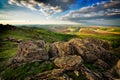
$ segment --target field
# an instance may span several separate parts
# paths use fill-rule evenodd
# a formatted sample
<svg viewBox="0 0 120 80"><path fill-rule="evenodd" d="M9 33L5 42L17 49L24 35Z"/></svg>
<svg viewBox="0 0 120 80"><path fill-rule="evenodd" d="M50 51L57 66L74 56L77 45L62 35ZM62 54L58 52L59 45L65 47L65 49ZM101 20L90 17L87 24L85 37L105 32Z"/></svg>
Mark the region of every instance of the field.
<svg viewBox="0 0 120 80"><path fill-rule="evenodd" d="M8 59L14 56L17 52L17 46L18 44L13 41L18 40L25 40L23 41L30 40L44 40L48 43L50 43L58 41L67 41L73 38L96 38L104 40L108 42L111 46L111 50L113 50L120 47L120 28L118 27L89 27L75 26L65 25L57 27L55 26L51 27L52 25L45 27L46 26L34 27L28 27L24 26L22 27L20 26L16 27L8 25L7 25L3 28L1 27L2 25L0 27L1 28L0 31L0 72L4 71L4 70L8 72L2 76L7 77L6 79L11 79L11 76L8 76L9 73L14 72L12 75L12 78L16 73L20 73L19 74L15 76L18 77L21 79L23 79L25 76L33 74L36 74L40 72L45 71L45 66L47 70L54 68L54 65L48 62L43 66L41 67L40 65L42 64L38 63L34 63L34 65L30 66L31 64L27 64L16 69L17 70L12 70L8 68L7 70L6 69L5 64L7 63ZM33 67L35 71L31 72L27 69L32 69ZM28 70L29 74L21 75L24 74L26 70L27 72ZM115 53L115 55L120 57L120 55L117 53ZM37 66L39 66L39 71L36 70L38 70ZM12 39L11 41L7 39ZM43 68L42 70L40 69ZM29 67L27 66L29 65ZM24 68L24 72L23 70Z"/></svg>

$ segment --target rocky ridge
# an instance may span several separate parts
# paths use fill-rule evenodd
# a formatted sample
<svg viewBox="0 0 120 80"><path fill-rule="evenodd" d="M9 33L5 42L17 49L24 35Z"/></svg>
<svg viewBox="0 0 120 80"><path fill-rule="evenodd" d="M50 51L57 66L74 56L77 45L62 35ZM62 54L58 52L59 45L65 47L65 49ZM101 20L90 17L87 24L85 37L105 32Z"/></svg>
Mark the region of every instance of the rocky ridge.
<svg viewBox="0 0 120 80"><path fill-rule="evenodd" d="M41 61L39 62L49 61L53 62L57 68L52 70L43 72L33 76L28 77L30 78L25 78L25 80L31 80L35 79L42 80L76 80L71 76L69 76L66 72L70 71L74 73L76 77L82 74L86 79L87 80L114 80L120 77L117 77L117 78L112 74L112 70L115 69L116 73L120 76L120 61L117 60L119 59L115 57L110 50L110 47L108 43L104 41L96 39L91 38L81 39L75 38L73 39L72 39L67 42L55 42L49 45L49 49L47 53L46 47L46 43L43 41L42 40L38 41L24 41L20 42L18 47L18 51L15 57L11 58L8 62L8 66L13 66L11 67L23 65L21 64L28 62L30 62ZM93 70L89 69L91 68L86 67L86 64L90 64L97 67L99 69ZM104 71L99 71L102 70Z"/></svg>

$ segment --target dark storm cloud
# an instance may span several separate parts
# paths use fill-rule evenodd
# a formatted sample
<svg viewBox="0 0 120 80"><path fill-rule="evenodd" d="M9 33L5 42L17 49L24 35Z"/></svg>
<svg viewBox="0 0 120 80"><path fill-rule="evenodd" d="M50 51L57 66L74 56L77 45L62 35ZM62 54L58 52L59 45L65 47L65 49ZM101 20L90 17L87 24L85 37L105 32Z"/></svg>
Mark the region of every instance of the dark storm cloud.
<svg viewBox="0 0 120 80"><path fill-rule="evenodd" d="M120 1L116 0L111 0L110 2L106 2L98 3L94 5L86 7L84 7L78 10L74 11L72 11L66 15L62 17L62 20L69 20L77 22L81 20L87 20L102 19L116 19L120 18Z"/></svg>
<svg viewBox="0 0 120 80"><path fill-rule="evenodd" d="M19 6L24 6L33 10L38 10L46 14L46 15L49 14L49 15L52 14L64 11L68 9L69 9L69 7L70 5L75 3L77 1L75 0L9 0L10 5L11 4L15 4Z"/></svg>

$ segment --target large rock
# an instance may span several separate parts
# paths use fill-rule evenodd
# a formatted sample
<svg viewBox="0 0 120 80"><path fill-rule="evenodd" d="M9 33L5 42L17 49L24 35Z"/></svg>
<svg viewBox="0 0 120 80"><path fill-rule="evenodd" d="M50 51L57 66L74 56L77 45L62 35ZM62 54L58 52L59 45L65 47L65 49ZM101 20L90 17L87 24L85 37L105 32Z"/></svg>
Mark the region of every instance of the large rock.
<svg viewBox="0 0 120 80"><path fill-rule="evenodd" d="M88 41L89 41L89 42L99 46L105 49L106 50L110 50L111 49L110 45L106 42L102 40L94 38L87 38L83 40Z"/></svg>
<svg viewBox="0 0 120 80"><path fill-rule="evenodd" d="M18 47L18 51L15 57L11 59L10 58L9 64L13 64L23 62L29 62L41 60L48 60L49 56L48 58L48 54L45 47L46 47L44 41L27 41L19 43Z"/></svg>
<svg viewBox="0 0 120 80"><path fill-rule="evenodd" d="M95 39L90 38L89 40L89 38L83 39L79 39L75 38L77 39L72 39L68 42L73 45L74 49L78 52L76 53L82 56L82 57L86 57L87 54L91 54L95 55L99 58L105 57L101 55L107 55L105 56L110 57L108 55L111 53L104 47L105 45L105 43L108 49L109 47L108 46L109 44L108 43L101 40ZM104 43L104 46L103 45Z"/></svg>
<svg viewBox="0 0 120 80"><path fill-rule="evenodd" d="M94 65L95 65L102 69L108 69L106 68L110 67L106 62L100 59L96 60L98 61L95 61Z"/></svg>
<svg viewBox="0 0 120 80"><path fill-rule="evenodd" d="M50 56L54 57L58 57L70 55L75 53L72 45L67 42L56 42L50 45L50 49L49 52Z"/></svg>
<svg viewBox="0 0 120 80"><path fill-rule="evenodd" d="M108 43L104 41L92 38L81 39L75 38L67 42L56 42L52 44L51 44L50 48L49 53L51 56L52 57L58 57L72 55L78 55L82 57L85 62L96 63L97 63L99 67L102 67L106 69L109 68L111 68L116 61L117 60L116 57L112 55L109 49L110 49L110 47ZM103 66L101 65L101 62L106 65Z"/></svg>
<svg viewBox="0 0 120 80"><path fill-rule="evenodd" d="M90 62L91 63L97 60L98 59L96 55L94 54L86 54L86 58L87 62Z"/></svg>
<svg viewBox="0 0 120 80"><path fill-rule="evenodd" d="M62 73L64 72L64 69L54 69L50 71L46 71L42 73L38 74L33 77L33 79L42 80L72 80L72 78L69 78L66 74Z"/></svg>
<svg viewBox="0 0 120 80"><path fill-rule="evenodd" d="M84 76L89 80L108 80L108 78L104 76L104 75L99 72L95 71L97 72L93 71L92 71L84 66L85 65L81 65L80 68L80 70L83 75ZM109 80L111 80L110 78Z"/></svg>
<svg viewBox="0 0 120 80"><path fill-rule="evenodd" d="M84 39L80 40L82 39L73 39L68 42L71 43L76 51L77 51L77 54L81 56L85 61L89 62L96 63L96 60L98 65L97 66L105 68L106 69L111 68L111 65L112 67L115 63L117 59L116 58L114 55L112 55L109 49L110 49L110 47L108 43L104 41L92 38L88 38ZM101 61L104 65L105 64L105 67L103 67L103 65L101 65ZM91 54L93 57L93 59L91 59Z"/></svg>
<svg viewBox="0 0 120 80"><path fill-rule="evenodd" d="M95 73L95 71L91 71L91 70L84 66L83 61L81 57L76 55L68 55L70 56L59 57L54 60L55 65L61 68L61 69L74 71L74 72L76 76L76 77L80 75L78 73L80 72L78 72L79 70L82 74L84 76L89 80L105 80L108 78L104 77L105 76L101 73L96 71Z"/></svg>
<svg viewBox="0 0 120 80"><path fill-rule="evenodd" d="M55 59L54 61L55 65L63 69L68 70L75 70L79 69L79 67L82 63L83 61L81 57L76 55L71 56L73 55L68 55L70 56L60 57Z"/></svg>

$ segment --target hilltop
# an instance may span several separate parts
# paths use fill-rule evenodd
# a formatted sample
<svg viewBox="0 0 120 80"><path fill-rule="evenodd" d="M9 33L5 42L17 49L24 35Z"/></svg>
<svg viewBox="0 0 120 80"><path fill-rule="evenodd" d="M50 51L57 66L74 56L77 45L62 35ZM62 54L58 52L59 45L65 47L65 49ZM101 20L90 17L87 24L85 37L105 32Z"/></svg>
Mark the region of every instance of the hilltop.
<svg viewBox="0 0 120 80"><path fill-rule="evenodd" d="M84 32L84 35L80 33L79 36L75 33L81 32L79 28L75 28L74 26L75 31L69 27L70 28L65 28L69 29L69 33L64 31L65 32L53 32L53 31L49 29L32 27L28 27L22 26L24 27L19 27L8 25L0 25L0 47L1 45L0 52L0 78L7 80L110 80L119 79L120 74L120 59L119 61L120 56L119 51L119 46L120 48L119 42L115 43L115 40L118 41L120 40L119 34L106 34L106 37L101 36L101 34L97 34L93 32L91 33L97 35L91 36L89 35L85 36L86 34L90 34L88 32L92 32L90 31L89 31L86 33ZM86 30L82 28L82 32L85 31ZM89 29L93 31L93 28Z"/></svg>

